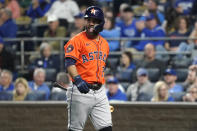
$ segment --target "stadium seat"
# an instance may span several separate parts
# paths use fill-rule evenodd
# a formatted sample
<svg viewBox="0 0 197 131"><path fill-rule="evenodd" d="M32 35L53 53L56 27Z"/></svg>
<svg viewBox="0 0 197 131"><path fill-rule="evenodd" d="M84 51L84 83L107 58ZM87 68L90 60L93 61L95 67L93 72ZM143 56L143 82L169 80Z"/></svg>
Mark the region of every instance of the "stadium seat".
<svg viewBox="0 0 197 131"><path fill-rule="evenodd" d="M160 78L160 72L158 68L147 68L149 79L151 82L155 82L159 80Z"/></svg>
<svg viewBox="0 0 197 131"><path fill-rule="evenodd" d="M31 26L29 25L18 25L17 38L29 37L33 37L32 36ZM25 51L35 51L35 43L34 42L29 40L30 41L25 41L24 43L24 47ZM17 46L16 49L17 47L17 51L20 51L21 49L21 42L16 42Z"/></svg>
<svg viewBox="0 0 197 131"><path fill-rule="evenodd" d="M122 85L125 90L125 92L131 83L127 82L121 82L120 84Z"/></svg>
<svg viewBox="0 0 197 131"><path fill-rule="evenodd" d="M45 81L45 84L49 87L51 87L52 83L51 81Z"/></svg>
<svg viewBox="0 0 197 131"><path fill-rule="evenodd" d="M46 94L43 92L35 91L30 93L26 96L25 100L28 101L39 101L46 100Z"/></svg>
<svg viewBox="0 0 197 131"><path fill-rule="evenodd" d="M173 61L172 62L172 67L175 68L186 68L191 64L192 60L188 58L187 59L185 59L187 58L183 59L179 60L181 59L177 59Z"/></svg>
<svg viewBox="0 0 197 131"><path fill-rule="evenodd" d="M3 101L8 101L13 99L13 95L12 92L0 92L0 100Z"/></svg>
<svg viewBox="0 0 197 131"><path fill-rule="evenodd" d="M137 101L151 101L151 100L153 96L151 96L145 93L140 93L137 98Z"/></svg>
<svg viewBox="0 0 197 131"><path fill-rule="evenodd" d="M108 58L107 60L111 69L113 70L117 68L119 61L119 59L117 58Z"/></svg>
<svg viewBox="0 0 197 131"><path fill-rule="evenodd" d="M46 81L55 81L56 77L56 72L57 74L56 69L51 68L47 68L45 69L46 73Z"/></svg>
<svg viewBox="0 0 197 131"><path fill-rule="evenodd" d="M15 19L17 20L15 21L17 25L30 25L32 21L32 19L30 17L26 16L20 16L20 17Z"/></svg>
<svg viewBox="0 0 197 131"><path fill-rule="evenodd" d="M132 82L132 76L133 70L121 70L117 71L116 75L115 75L120 82Z"/></svg>
<svg viewBox="0 0 197 131"><path fill-rule="evenodd" d="M50 95L51 98L49 99L56 101L64 101L68 98L67 97L65 92L55 92L51 93L51 97Z"/></svg>
<svg viewBox="0 0 197 131"><path fill-rule="evenodd" d="M31 37L32 34L31 30L31 26L29 25L16 25L18 26L17 37Z"/></svg>
<svg viewBox="0 0 197 131"><path fill-rule="evenodd" d="M142 63L142 59L137 59L135 60L134 61L135 66L136 65L140 65Z"/></svg>
<svg viewBox="0 0 197 131"><path fill-rule="evenodd" d="M175 101L183 101L183 97L185 94L185 92L180 92L182 93L174 93L170 95L174 98Z"/></svg>
<svg viewBox="0 0 197 131"><path fill-rule="evenodd" d="M181 69L183 68L178 68L180 69L176 69L177 77L177 82L184 82L186 80L188 72L188 69L186 68Z"/></svg>

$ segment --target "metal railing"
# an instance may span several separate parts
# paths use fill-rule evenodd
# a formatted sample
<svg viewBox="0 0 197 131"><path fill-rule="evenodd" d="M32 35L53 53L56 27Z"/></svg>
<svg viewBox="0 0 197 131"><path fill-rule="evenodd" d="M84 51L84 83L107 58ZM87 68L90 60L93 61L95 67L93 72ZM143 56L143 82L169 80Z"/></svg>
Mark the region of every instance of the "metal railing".
<svg viewBox="0 0 197 131"><path fill-rule="evenodd" d="M20 42L20 51L16 52L16 55L20 55L20 70L24 71L26 66L25 65L25 55L32 55L36 53L37 52L31 51L25 51L25 44L29 44L28 43L27 41L37 42L48 41L60 41L60 50L55 52L54 50L53 53L54 54L59 54L60 56L60 69L63 70L64 62L63 63L64 53L64 47L65 41L69 41L71 39L68 37L58 37L54 38L46 37L43 38L39 37L33 37L29 38L25 37L27 38L15 38L9 39L11 38L5 38L4 41L9 42ZM124 48L124 42L127 41L134 41L151 40L165 40L163 41L172 40L197 40L197 37L190 38L188 37L179 37L175 38L167 37L151 37L140 38L142 37L128 38L119 37L117 38L107 38L107 40L115 40L120 42L121 50L121 51L111 52L110 51L110 55L121 55L121 53L127 48ZM157 52L157 54L171 54L169 55L178 54L184 54L184 55L188 54L192 54L192 52ZM134 54L139 55L143 55L143 52L134 52ZM26 41L27 43L25 43Z"/></svg>

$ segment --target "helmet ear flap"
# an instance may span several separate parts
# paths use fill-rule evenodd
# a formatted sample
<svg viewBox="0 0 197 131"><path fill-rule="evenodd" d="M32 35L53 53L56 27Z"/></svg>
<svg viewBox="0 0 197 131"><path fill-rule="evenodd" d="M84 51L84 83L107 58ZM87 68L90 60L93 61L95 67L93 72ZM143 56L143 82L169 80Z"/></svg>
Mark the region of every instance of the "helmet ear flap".
<svg viewBox="0 0 197 131"><path fill-rule="evenodd" d="M101 32L103 29L105 22L106 21L102 21L102 22L94 27L94 30L97 32Z"/></svg>

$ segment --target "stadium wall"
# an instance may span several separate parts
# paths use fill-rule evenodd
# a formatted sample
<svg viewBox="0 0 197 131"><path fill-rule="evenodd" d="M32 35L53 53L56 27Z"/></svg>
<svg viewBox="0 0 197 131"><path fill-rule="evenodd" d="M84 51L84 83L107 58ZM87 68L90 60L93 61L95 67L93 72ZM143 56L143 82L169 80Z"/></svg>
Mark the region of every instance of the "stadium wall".
<svg viewBox="0 0 197 131"><path fill-rule="evenodd" d="M111 103L114 107L114 112L112 113L113 121L113 131L197 131L197 103L146 103L142 102L134 103L127 102L125 103ZM56 102L50 101L52 102L0 102L0 131L67 131L67 106L65 102ZM85 131L93 131L94 129L89 119L84 130Z"/></svg>

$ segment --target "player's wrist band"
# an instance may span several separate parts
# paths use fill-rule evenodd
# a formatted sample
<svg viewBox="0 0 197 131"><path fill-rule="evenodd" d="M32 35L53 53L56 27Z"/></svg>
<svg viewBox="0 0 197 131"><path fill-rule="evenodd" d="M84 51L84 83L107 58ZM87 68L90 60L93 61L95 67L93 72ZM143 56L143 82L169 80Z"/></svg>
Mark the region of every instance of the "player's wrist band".
<svg viewBox="0 0 197 131"><path fill-rule="evenodd" d="M78 76L73 77L74 81L76 81L80 79L82 80L81 76L80 75L76 75Z"/></svg>

